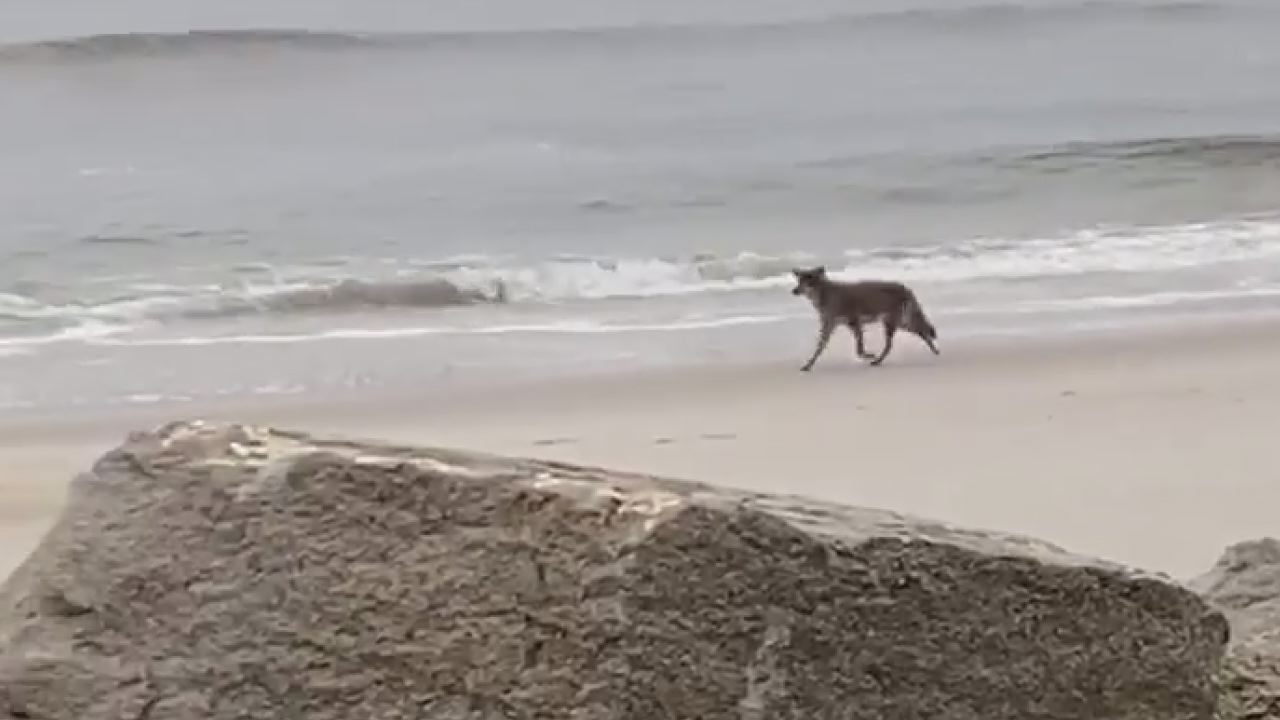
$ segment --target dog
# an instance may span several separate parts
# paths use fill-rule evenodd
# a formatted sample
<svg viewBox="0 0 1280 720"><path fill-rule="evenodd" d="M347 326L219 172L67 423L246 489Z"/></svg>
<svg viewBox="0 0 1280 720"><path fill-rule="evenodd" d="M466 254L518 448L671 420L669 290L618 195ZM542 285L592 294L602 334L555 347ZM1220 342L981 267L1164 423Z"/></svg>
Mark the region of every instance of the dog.
<svg viewBox="0 0 1280 720"><path fill-rule="evenodd" d="M809 269L792 269L796 284L791 294L808 297L819 317L820 325L816 348L801 370L808 372L825 349L835 328L841 324L847 326L854 336L857 356L879 367L891 351L896 330L902 329L917 335L936 356L941 354L935 343L938 334L912 290L900 282L872 280L856 282L844 282L831 279L822 265ZM884 332L884 345L878 356L867 353L864 343L863 323L881 321Z"/></svg>

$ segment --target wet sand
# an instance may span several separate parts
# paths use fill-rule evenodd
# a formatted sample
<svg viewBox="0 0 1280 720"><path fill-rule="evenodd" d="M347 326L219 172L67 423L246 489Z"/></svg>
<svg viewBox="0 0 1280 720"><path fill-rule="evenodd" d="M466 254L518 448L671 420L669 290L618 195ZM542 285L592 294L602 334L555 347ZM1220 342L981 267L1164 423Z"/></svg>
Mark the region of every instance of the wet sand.
<svg viewBox="0 0 1280 720"><path fill-rule="evenodd" d="M806 348L797 348L796 364L708 367L543 383L524 387L373 398L357 403L313 399L284 403L146 408L59 417L0 417L0 574L19 564L56 515L67 481L132 430L179 418L233 419L358 436L566 460L898 510L958 524L1032 534L1070 549L1184 577L1206 570L1226 544L1280 531L1280 495L1273 450L1280 404L1280 322L1127 334L1096 334L1030 342L999 341L944 347L937 359L908 337L882 369L854 363L848 338L837 338L812 374L796 370Z"/></svg>

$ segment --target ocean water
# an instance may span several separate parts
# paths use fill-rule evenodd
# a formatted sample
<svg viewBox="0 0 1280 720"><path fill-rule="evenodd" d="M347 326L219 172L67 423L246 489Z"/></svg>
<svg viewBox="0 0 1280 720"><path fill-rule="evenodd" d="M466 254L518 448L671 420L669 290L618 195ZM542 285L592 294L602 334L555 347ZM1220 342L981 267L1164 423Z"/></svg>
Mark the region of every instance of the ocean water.
<svg viewBox="0 0 1280 720"><path fill-rule="evenodd" d="M809 309L787 292L789 267L821 263L843 276L904 279L915 285L948 345L984 333L1036 333L1218 313L1274 312L1280 304L1280 6L1272 0L789 0L500 0L261 2L11 0L0 7L0 404L3 411L252 395L364 392L748 358L803 360L813 331Z"/></svg>

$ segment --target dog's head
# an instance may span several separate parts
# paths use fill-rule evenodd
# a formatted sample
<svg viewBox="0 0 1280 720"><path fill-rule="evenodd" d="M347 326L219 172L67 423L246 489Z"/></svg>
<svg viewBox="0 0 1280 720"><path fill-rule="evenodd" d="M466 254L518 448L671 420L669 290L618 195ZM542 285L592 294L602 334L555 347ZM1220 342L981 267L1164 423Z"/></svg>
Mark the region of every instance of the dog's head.
<svg viewBox="0 0 1280 720"><path fill-rule="evenodd" d="M796 268L792 270L797 285L792 290L793 295L799 296L803 295L812 297L819 287L827 281L826 269L823 265L808 269Z"/></svg>

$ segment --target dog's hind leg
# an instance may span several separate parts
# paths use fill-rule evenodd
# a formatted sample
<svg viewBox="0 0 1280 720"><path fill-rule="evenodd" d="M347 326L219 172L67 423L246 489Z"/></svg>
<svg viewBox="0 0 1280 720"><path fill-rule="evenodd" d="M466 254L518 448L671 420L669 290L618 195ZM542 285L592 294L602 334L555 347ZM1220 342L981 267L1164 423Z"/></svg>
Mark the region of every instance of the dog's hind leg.
<svg viewBox="0 0 1280 720"><path fill-rule="evenodd" d="M873 354L867 352L865 345L863 328L861 323L857 320L851 320L846 323L855 338L856 353L859 358L867 360L874 358Z"/></svg>
<svg viewBox="0 0 1280 720"><path fill-rule="evenodd" d="M935 343L936 332L932 326L922 314L911 315L906 329L921 339L936 356L941 354Z"/></svg>
<svg viewBox="0 0 1280 720"><path fill-rule="evenodd" d="M801 370L806 372L810 370L818 358L825 349L835 328L836 324L834 321L822 318L817 343L812 355L802 367Z"/></svg>
<svg viewBox="0 0 1280 720"><path fill-rule="evenodd" d="M907 309L907 327L908 331L918 336L936 356L941 354L935 343L937 336L937 331L924 313L922 308L917 301L912 300Z"/></svg>
<svg viewBox="0 0 1280 720"><path fill-rule="evenodd" d="M895 318L886 317L883 322L884 338L884 345L881 352L870 364L874 366L880 366L892 350L893 340L897 327L897 322Z"/></svg>
<svg viewBox="0 0 1280 720"><path fill-rule="evenodd" d="M928 333L914 328L910 330L919 337L929 348L935 355L940 355L940 352L935 343Z"/></svg>

